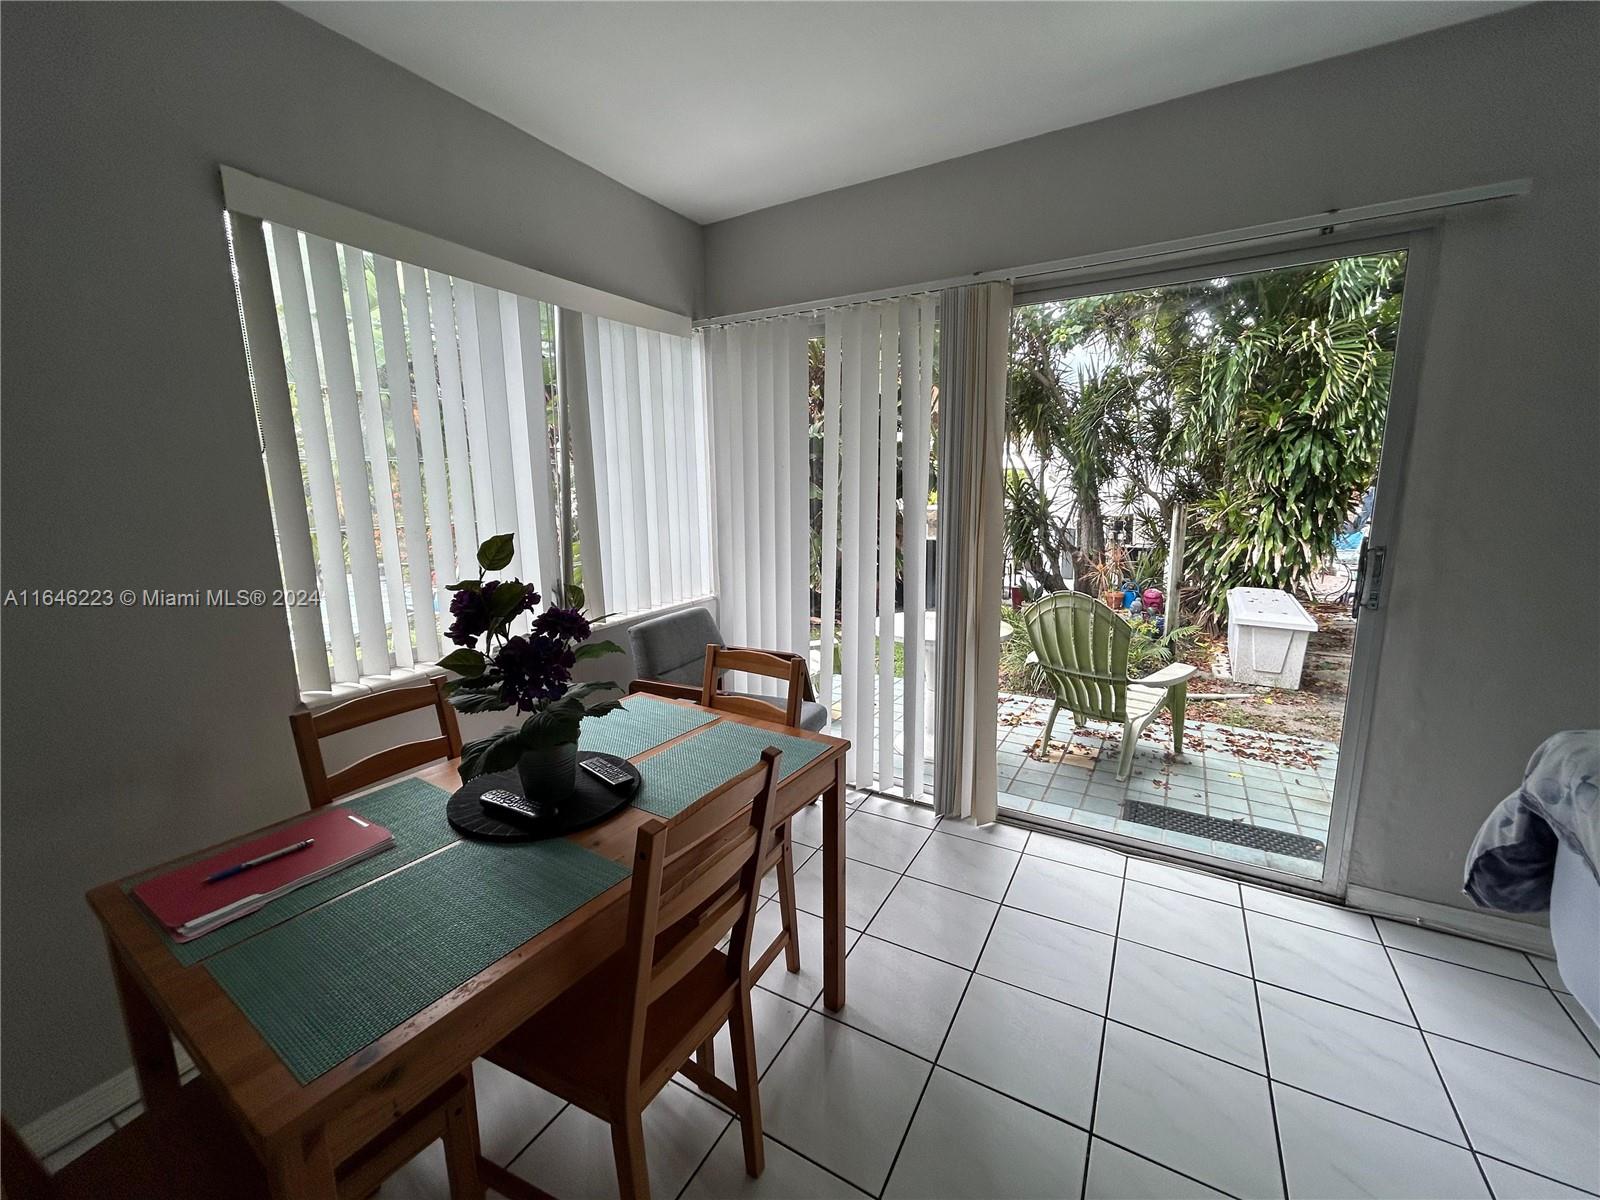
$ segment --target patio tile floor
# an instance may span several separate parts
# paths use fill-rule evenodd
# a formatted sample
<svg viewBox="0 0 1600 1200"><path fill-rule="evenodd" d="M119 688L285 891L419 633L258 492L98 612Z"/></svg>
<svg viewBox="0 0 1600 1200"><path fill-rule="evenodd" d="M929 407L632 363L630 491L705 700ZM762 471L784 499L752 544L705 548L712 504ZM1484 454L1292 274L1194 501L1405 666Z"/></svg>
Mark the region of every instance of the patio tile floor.
<svg viewBox="0 0 1600 1200"><path fill-rule="evenodd" d="M1126 819L1126 803L1139 801L1326 842L1338 748L1332 744L1249 731L1249 743L1263 747L1266 757L1295 759L1292 767L1257 761L1222 747L1237 744L1237 731L1204 721L1187 721L1185 744L1207 749L1188 748L1182 761L1170 759L1170 733L1155 728L1135 746L1132 770L1127 781L1116 781L1121 731L1097 721L1073 730L1069 718L1058 719L1053 740L1068 747L1051 762L1040 762L1028 752L1041 738L1050 705L1029 696L1002 696L997 754L999 802L1002 808L1217 856L1226 860L1316 878L1321 876L1322 862L1173 830L1160 829Z"/></svg>
<svg viewBox="0 0 1600 1200"><path fill-rule="evenodd" d="M1067 747L1050 761L1037 760L1029 752L1042 736L1050 702L1023 695L1001 694L996 759L1000 808L1090 829L1108 831L1249 866L1263 867L1315 880L1322 875L1322 862L1177 830L1164 829L1126 819L1128 801L1136 801L1325 842L1328 835L1338 747L1332 743L1244 730L1192 719L1186 722L1186 752L1183 760L1170 759L1170 733L1160 725L1148 731L1135 748L1132 771L1126 782L1116 780L1121 730L1099 721L1074 729L1069 715L1058 718L1052 740ZM903 779L903 733L897 733L893 764L897 780ZM902 680L895 679L895 728L902 730ZM832 694L839 697L843 684L836 675ZM1274 762L1249 757L1253 749ZM931 784L931 770L924 769L925 786ZM835 722L830 731L848 736Z"/></svg>

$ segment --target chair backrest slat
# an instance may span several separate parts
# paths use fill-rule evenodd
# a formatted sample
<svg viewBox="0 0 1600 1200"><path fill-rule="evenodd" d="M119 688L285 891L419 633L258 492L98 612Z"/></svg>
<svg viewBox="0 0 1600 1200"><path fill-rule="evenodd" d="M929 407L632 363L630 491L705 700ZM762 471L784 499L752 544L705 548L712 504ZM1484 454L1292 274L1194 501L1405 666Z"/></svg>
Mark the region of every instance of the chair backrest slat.
<svg viewBox="0 0 1600 1200"><path fill-rule="evenodd" d="M804 661L797 656L739 647L725 647L714 645L707 645L700 703L705 706L768 720L780 721L795 728L799 726L802 700L805 692L806 668ZM726 671L737 671L768 678L786 680L787 688L783 704L749 697L730 695L718 690L718 681Z"/></svg>
<svg viewBox="0 0 1600 1200"><path fill-rule="evenodd" d="M768 747L758 764L697 802L670 822L653 821L638 830L628 919L625 958L633 974L633 988L625 1006L629 1023L628 1080L641 1085L645 1030L650 1004L704 962L729 933L728 981L747 985L754 914L759 898L760 869L777 843L776 793L781 753Z"/></svg>
<svg viewBox="0 0 1600 1200"><path fill-rule="evenodd" d="M745 829L739 836L727 839L706 854L704 862L685 863L675 879L664 878L658 919L664 929L689 916L712 900L720 892L736 889L736 883L730 883L726 873L719 869L724 860L732 858L740 864L749 853L755 836L753 830Z"/></svg>
<svg viewBox="0 0 1600 1200"><path fill-rule="evenodd" d="M736 888L719 894L718 901L706 911L689 932L674 943L654 965L649 985L649 1000L653 1002L677 984L713 950L719 946L725 936L732 931L743 913L743 896Z"/></svg>
<svg viewBox="0 0 1600 1200"><path fill-rule="evenodd" d="M1131 633L1127 623L1096 598L1074 592L1060 592L1043 597L1024 610L1024 621L1031 645L1059 700L1077 715L1107 720L1126 721L1127 660Z"/></svg>
<svg viewBox="0 0 1600 1200"><path fill-rule="evenodd" d="M443 678L434 678L422 684L362 696L317 712L303 711L290 714L290 723L311 807L319 807L395 774L438 760L459 757L463 744L454 707L449 704ZM319 745L323 738L409 712L428 708L436 710L440 732L438 737L413 741L377 752L329 776Z"/></svg>

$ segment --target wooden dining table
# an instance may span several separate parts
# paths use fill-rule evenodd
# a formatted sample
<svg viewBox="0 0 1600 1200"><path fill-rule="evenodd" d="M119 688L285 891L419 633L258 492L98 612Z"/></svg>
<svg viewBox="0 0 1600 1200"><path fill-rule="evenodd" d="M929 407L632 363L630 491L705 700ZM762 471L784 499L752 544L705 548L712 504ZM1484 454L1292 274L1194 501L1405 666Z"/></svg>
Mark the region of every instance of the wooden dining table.
<svg viewBox="0 0 1600 1200"><path fill-rule="evenodd" d="M143 1101L154 1112L177 1102L181 1080L172 1041L180 1042L233 1118L262 1163L273 1195L288 1200L333 1200L337 1167L402 1115L446 1084L547 1003L623 947L629 883L625 878L329 1070L302 1085L201 961L187 966L174 955L166 938L120 879L89 891L88 900L105 933L116 987ZM823 808L823 1004L835 1011L845 1003L845 757L848 741L707 708L719 720L822 743L822 751L779 784L778 801L783 820L820 797ZM570 840L617 863L631 865L637 828L656 818L629 804L595 826L570 835ZM460 787L459 760L451 760L412 775L449 793ZM703 725L633 757L637 763L671 749L713 726Z"/></svg>

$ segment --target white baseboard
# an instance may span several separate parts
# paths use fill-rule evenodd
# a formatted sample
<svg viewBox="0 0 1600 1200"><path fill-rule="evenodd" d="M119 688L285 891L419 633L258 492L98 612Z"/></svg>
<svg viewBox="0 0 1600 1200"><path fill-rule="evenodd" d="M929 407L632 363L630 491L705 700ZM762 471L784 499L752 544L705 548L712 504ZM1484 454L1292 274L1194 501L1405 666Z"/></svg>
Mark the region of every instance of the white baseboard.
<svg viewBox="0 0 1600 1200"><path fill-rule="evenodd" d="M24 1141L40 1159L51 1154L122 1112L141 1099L135 1071L130 1067L32 1121L18 1132ZM194 1066L184 1047L174 1044L180 1074L186 1073Z"/></svg>
<svg viewBox="0 0 1600 1200"><path fill-rule="evenodd" d="M1484 910L1465 909L1416 899L1357 885L1349 885L1345 895L1349 907L1451 933L1459 934L1518 950L1554 958L1554 949L1547 927L1507 915Z"/></svg>

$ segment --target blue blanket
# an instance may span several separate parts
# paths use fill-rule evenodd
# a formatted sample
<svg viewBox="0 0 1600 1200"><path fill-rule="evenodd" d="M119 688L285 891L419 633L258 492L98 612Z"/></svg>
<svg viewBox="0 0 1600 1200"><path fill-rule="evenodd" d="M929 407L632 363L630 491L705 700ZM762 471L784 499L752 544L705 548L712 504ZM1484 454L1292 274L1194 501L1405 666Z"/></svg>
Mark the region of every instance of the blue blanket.
<svg viewBox="0 0 1600 1200"><path fill-rule="evenodd" d="M1521 788L1501 802L1482 825L1467 859L1464 890L1479 906L1517 913L1548 910L1557 846L1565 844L1582 859L1600 883L1600 754L1600 730L1558 732L1546 740L1530 758Z"/></svg>

